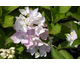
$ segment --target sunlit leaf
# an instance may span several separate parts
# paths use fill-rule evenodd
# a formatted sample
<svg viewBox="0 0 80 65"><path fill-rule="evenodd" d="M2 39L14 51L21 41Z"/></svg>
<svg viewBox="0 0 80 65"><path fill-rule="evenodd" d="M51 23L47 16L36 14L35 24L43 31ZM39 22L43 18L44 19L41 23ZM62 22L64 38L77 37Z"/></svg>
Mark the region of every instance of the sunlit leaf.
<svg viewBox="0 0 80 65"><path fill-rule="evenodd" d="M59 51L61 55L62 54L66 59L73 59L72 55L70 54L65 50L61 50Z"/></svg>
<svg viewBox="0 0 80 65"><path fill-rule="evenodd" d="M68 11L70 11L68 10L72 7L70 6L60 6L59 8L59 12L62 13L66 13Z"/></svg>
<svg viewBox="0 0 80 65"><path fill-rule="evenodd" d="M59 33L60 33L61 29L61 25L57 24L56 25L52 24L51 23L51 27L52 27L49 33L55 35Z"/></svg>
<svg viewBox="0 0 80 65"><path fill-rule="evenodd" d="M13 19L14 17L10 15L7 15L3 17L1 21L2 26L5 28L9 27L13 27L13 21L14 23Z"/></svg>
<svg viewBox="0 0 80 65"><path fill-rule="evenodd" d="M51 54L53 59L65 59L64 56L63 56L58 52L60 51L58 51L53 47L51 47Z"/></svg>

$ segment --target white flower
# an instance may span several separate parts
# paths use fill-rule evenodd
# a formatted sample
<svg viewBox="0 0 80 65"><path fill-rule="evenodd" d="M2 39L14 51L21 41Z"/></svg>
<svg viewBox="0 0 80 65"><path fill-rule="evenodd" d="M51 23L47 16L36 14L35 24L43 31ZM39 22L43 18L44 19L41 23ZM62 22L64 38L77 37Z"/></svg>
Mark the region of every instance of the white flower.
<svg viewBox="0 0 80 65"><path fill-rule="evenodd" d="M9 60L9 58L13 58L13 55L9 55L8 58Z"/></svg>
<svg viewBox="0 0 80 65"><path fill-rule="evenodd" d="M40 55L42 58L42 56L46 57L47 55L48 54L44 51L40 51Z"/></svg>
<svg viewBox="0 0 80 65"><path fill-rule="evenodd" d="M14 47L9 48L12 50L13 50L16 48Z"/></svg>
<svg viewBox="0 0 80 65"><path fill-rule="evenodd" d="M76 22L76 24L80 25L80 22L74 21L75 24Z"/></svg>
<svg viewBox="0 0 80 65"><path fill-rule="evenodd" d="M71 46L74 40L77 39L77 35L75 31L76 30L71 30L71 33L67 35L67 41L71 42L70 43L70 47ZM76 46L75 45L75 47L76 47Z"/></svg>
<svg viewBox="0 0 80 65"><path fill-rule="evenodd" d="M12 47L8 49L0 49L0 51L2 51L0 54L3 58L13 58L13 54L15 53L14 49L16 48L14 47Z"/></svg>
<svg viewBox="0 0 80 65"><path fill-rule="evenodd" d="M18 18L16 15L15 19L16 17L16 20L21 19L25 21L26 18L21 14L20 14Z"/></svg>
<svg viewBox="0 0 80 65"><path fill-rule="evenodd" d="M40 53L38 52L35 53L35 58L38 58L40 55Z"/></svg>
<svg viewBox="0 0 80 65"><path fill-rule="evenodd" d="M29 7L25 7L25 9L19 9L19 10L21 14L26 16L27 15L29 14Z"/></svg>
<svg viewBox="0 0 80 65"><path fill-rule="evenodd" d="M44 28L40 26L36 26L35 29L35 34L38 36L46 31L45 30Z"/></svg>
<svg viewBox="0 0 80 65"><path fill-rule="evenodd" d="M22 19L18 19L15 23L14 25L14 29L19 32L19 31L26 32L27 32L27 27L25 23Z"/></svg>

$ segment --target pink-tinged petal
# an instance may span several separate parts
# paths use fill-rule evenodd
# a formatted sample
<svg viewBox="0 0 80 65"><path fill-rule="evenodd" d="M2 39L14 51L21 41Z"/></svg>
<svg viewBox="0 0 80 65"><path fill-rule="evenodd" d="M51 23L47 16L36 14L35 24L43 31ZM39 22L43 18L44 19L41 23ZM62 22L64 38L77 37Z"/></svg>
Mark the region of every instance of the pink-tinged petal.
<svg viewBox="0 0 80 65"><path fill-rule="evenodd" d="M45 29L45 32L41 34L40 35L41 39L46 40L47 40L48 34L49 33L47 29Z"/></svg>
<svg viewBox="0 0 80 65"><path fill-rule="evenodd" d="M49 52L50 51L50 47L44 44L43 46L40 46L40 50L42 51Z"/></svg>
<svg viewBox="0 0 80 65"><path fill-rule="evenodd" d="M17 33L14 34L10 37L13 41L15 43L20 43L20 40L16 37Z"/></svg>
<svg viewBox="0 0 80 65"><path fill-rule="evenodd" d="M28 27L27 34L30 35L34 35L35 33L35 29L31 28L33 29L29 28Z"/></svg>
<svg viewBox="0 0 80 65"><path fill-rule="evenodd" d="M32 56L33 54L34 56L35 51L36 53L36 48L32 48L34 49L27 49L27 52L30 52Z"/></svg>
<svg viewBox="0 0 80 65"><path fill-rule="evenodd" d="M29 12L30 18L32 16L36 17L34 16L37 16L38 10L38 8L37 8L33 10L30 10L30 14Z"/></svg>
<svg viewBox="0 0 80 65"><path fill-rule="evenodd" d="M35 47L31 47L34 45L32 41L29 41L29 43L24 43L24 44L28 50L30 48L31 49Z"/></svg>
<svg viewBox="0 0 80 65"><path fill-rule="evenodd" d="M41 34L45 32L45 29L39 26L36 26L35 29L35 35L39 36Z"/></svg>
<svg viewBox="0 0 80 65"><path fill-rule="evenodd" d="M19 40L21 41L21 43L25 44L23 43L28 43L29 40L27 39L23 39Z"/></svg>
<svg viewBox="0 0 80 65"><path fill-rule="evenodd" d="M48 54L44 51L41 51L40 49L40 54L41 58L42 56L46 57L47 55Z"/></svg>

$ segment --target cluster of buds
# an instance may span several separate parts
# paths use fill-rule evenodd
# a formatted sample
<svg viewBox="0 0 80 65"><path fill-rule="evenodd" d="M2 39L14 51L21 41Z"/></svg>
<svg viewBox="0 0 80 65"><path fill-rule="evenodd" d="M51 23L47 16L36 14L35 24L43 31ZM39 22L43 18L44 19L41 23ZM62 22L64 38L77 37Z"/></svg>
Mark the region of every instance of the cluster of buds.
<svg viewBox="0 0 80 65"><path fill-rule="evenodd" d="M25 7L25 9L19 9L19 10L21 14L20 13L19 17L16 17L16 22L15 20L14 29L16 30L16 34L15 32L11 37L11 38L15 44L16 42L17 44L21 42L21 43L25 45L27 49L27 52L30 52L32 56L33 55L35 54L35 58L38 58L39 56L43 57L42 56L46 57L47 55L47 53L45 53L50 51L50 46L41 40L47 40L48 36L48 29L46 27L45 18L40 14L42 13L38 12L38 8L37 8L33 10L29 10L29 7Z"/></svg>
<svg viewBox="0 0 80 65"><path fill-rule="evenodd" d="M1 51L0 55L4 58L9 58L7 59L13 58L13 56L15 52L14 48L15 50L15 47L12 47L8 49L0 49L0 53Z"/></svg>

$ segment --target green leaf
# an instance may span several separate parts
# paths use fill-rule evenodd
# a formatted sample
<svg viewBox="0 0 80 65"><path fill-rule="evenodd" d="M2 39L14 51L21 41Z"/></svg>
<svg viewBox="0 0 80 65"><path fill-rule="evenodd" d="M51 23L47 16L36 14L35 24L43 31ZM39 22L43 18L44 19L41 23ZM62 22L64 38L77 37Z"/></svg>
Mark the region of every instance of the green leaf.
<svg viewBox="0 0 80 65"><path fill-rule="evenodd" d="M50 6L41 6L42 8L49 9L50 11Z"/></svg>
<svg viewBox="0 0 80 65"><path fill-rule="evenodd" d="M7 15L3 17L1 21L2 26L5 28L9 27L13 27L13 21L14 23L13 19L14 17L10 15Z"/></svg>
<svg viewBox="0 0 80 65"><path fill-rule="evenodd" d="M51 54L53 59L66 59L58 52L60 51L57 51L52 45L51 47Z"/></svg>
<svg viewBox="0 0 80 65"><path fill-rule="evenodd" d="M43 10L44 12L45 17L49 20L47 21L51 21L51 11L48 9L42 8L42 12Z"/></svg>
<svg viewBox="0 0 80 65"><path fill-rule="evenodd" d="M46 21L47 25L49 31L51 31L51 27L52 29L50 22L49 24L49 20L47 16L45 16Z"/></svg>
<svg viewBox="0 0 80 65"><path fill-rule="evenodd" d="M8 14L20 6L2 6L2 7L5 11L7 14Z"/></svg>
<svg viewBox="0 0 80 65"><path fill-rule="evenodd" d="M79 57L76 59L80 59L80 55Z"/></svg>
<svg viewBox="0 0 80 65"><path fill-rule="evenodd" d="M61 28L61 32L60 33L56 35L59 39L66 39L66 38L65 34L69 33L71 29L70 29L66 26L62 25ZM65 31L64 32L64 30L65 30Z"/></svg>
<svg viewBox="0 0 80 65"><path fill-rule="evenodd" d="M56 23L57 22L61 19L65 18L65 14L63 13L59 13L59 6L55 6L54 8L50 7L51 11L51 13L52 23Z"/></svg>
<svg viewBox="0 0 80 65"><path fill-rule="evenodd" d="M2 7L0 5L0 18L2 15Z"/></svg>
<svg viewBox="0 0 80 65"><path fill-rule="evenodd" d="M9 36L6 40L6 44L14 43L13 42L13 41Z"/></svg>
<svg viewBox="0 0 80 65"><path fill-rule="evenodd" d="M76 24L77 23L72 22L73 29L76 31L78 37L80 38L80 25Z"/></svg>
<svg viewBox="0 0 80 65"><path fill-rule="evenodd" d="M25 48L21 45L18 45L16 48L16 53L21 54L21 53L24 49Z"/></svg>
<svg viewBox="0 0 80 65"><path fill-rule="evenodd" d="M80 43L80 39L76 39L76 41L75 39L73 43L72 46L79 45Z"/></svg>
<svg viewBox="0 0 80 65"><path fill-rule="evenodd" d="M68 11L70 11L68 10L72 7L70 6L60 6L59 8L59 12L62 13L66 13Z"/></svg>
<svg viewBox="0 0 80 65"><path fill-rule="evenodd" d="M80 14L76 13L67 12L66 15L67 16L71 16L79 21L80 21Z"/></svg>
<svg viewBox="0 0 80 65"><path fill-rule="evenodd" d="M51 25L52 28L51 29L49 32L51 34L55 35L59 33L60 33L61 29L61 25L60 25L57 23L56 25L52 24Z"/></svg>
<svg viewBox="0 0 80 65"><path fill-rule="evenodd" d="M4 31L0 28L0 48L5 48L5 35Z"/></svg>
<svg viewBox="0 0 80 65"><path fill-rule="evenodd" d="M70 44L68 41L64 41L58 45L58 49L63 48L71 45Z"/></svg>
<svg viewBox="0 0 80 65"><path fill-rule="evenodd" d="M0 59L4 59L1 55L0 58Z"/></svg>
<svg viewBox="0 0 80 65"><path fill-rule="evenodd" d="M62 54L66 59L73 59L73 56L69 54L66 50L61 50L59 51L61 55Z"/></svg>

